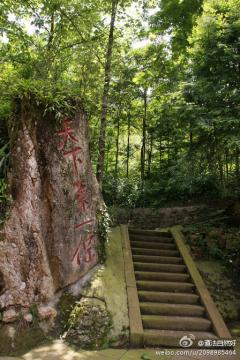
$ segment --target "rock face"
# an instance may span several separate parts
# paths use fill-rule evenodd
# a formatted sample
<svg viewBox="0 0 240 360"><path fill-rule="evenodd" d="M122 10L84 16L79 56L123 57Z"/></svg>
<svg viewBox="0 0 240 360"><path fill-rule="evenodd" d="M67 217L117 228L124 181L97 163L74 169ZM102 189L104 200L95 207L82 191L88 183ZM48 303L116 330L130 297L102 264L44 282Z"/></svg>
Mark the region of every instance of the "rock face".
<svg viewBox="0 0 240 360"><path fill-rule="evenodd" d="M13 203L9 216L0 232L0 310L14 305L28 307L33 303L40 303L49 300L56 291L76 281L98 262L98 257L96 249L97 241L96 233L97 225L96 216L97 212L103 205L97 182L92 171L89 153L88 130L87 118L83 110L79 109L73 118L66 117L57 122L54 113L49 113L44 116L44 109L31 100L22 99L18 104L15 117L9 127L10 136L12 144L11 153L11 172L9 176Z"/></svg>
<svg viewBox="0 0 240 360"><path fill-rule="evenodd" d="M3 319L2 317L3 322L8 323L14 322L18 318L18 314L16 313L15 309L10 309L3 312Z"/></svg>
<svg viewBox="0 0 240 360"><path fill-rule="evenodd" d="M49 306L40 306L38 309L38 315L40 320L44 320L51 319L55 318L57 315L57 311L53 308Z"/></svg>
<svg viewBox="0 0 240 360"><path fill-rule="evenodd" d="M129 344L129 326L128 305L125 278L125 268L122 245L120 227L111 229L106 249L107 259L105 266L95 267L93 276L90 283L85 285L80 291L81 299L76 305L75 301L68 323L70 330L68 331L67 340L75 344L81 344L81 347L96 349L110 344L115 347L125 346ZM78 293L75 285L70 288L74 296Z"/></svg>

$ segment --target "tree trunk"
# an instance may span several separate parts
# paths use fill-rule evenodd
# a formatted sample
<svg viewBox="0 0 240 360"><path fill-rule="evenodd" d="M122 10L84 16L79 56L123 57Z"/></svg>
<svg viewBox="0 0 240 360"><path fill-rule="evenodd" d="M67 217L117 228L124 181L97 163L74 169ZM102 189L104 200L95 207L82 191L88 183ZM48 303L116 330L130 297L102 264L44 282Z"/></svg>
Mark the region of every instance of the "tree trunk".
<svg viewBox="0 0 240 360"><path fill-rule="evenodd" d="M10 125L11 151L11 164L10 185L13 201L9 216L0 232L0 275L3 284L0 299L0 309L15 305L27 307L34 303L44 302L50 299L56 291L76 281L98 262L98 256L95 248L97 243L96 232L97 226L96 213L103 205L98 184L92 170L89 153L88 124L85 113L80 108L73 119L65 118L63 123L57 127L54 113L49 113L44 116L44 109L37 105L31 100L23 99L17 105L14 126Z"/></svg>
<svg viewBox="0 0 240 360"><path fill-rule="evenodd" d="M169 132L168 130L167 145L167 154L168 162L168 166L170 166L170 137Z"/></svg>
<svg viewBox="0 0 240 360"><path fill-rule="evenodd" d="M240 178L239 177L240 173L239 158L240 152L238 147L236 147L235 158L235 162L236 170L235 172L237 181L240 182Z"/></svg>
<svg viewBox="0 0 240 360"><path fill-rule="evenodd" d="M227 147L225 150L225 166L226 172L227 182L229 179L229 151Z"/></svg>
<svg viewBox="0 0 240 360"><path fill-rule="evenodd" d="M109 91L111 75L111 70L112 54L114 37L114 33L115 21L117 10L118 0L112 0L112 5L111 18L109 36L107 51L106 58L105 68L104 85L102 101L101 121L99 137L99 151L97 167L97 179L99 183L100 188L102 188L102 183L104 172L105 153L106 131L108 104Z"/></svg>
<svg viewBox="0 0 240 360"><path fill-rule="evenodd" d="M159 148L159 170L161 170L162 164L162 138L160 135Z"/></svg>
<svg viewBox="0 0 240 360"><path fill-rule="evenodd" d="M127 138L127 161L126 176L128 179L129 175L129 166L130 150L130 129L131 131L130 126L131 126L130 123L130 114L128 114L128 123Z"/></svg>
<svg viewBox="0 0 240 360"><path fill-rule="evenodd" d="M146 145L146 131L147 113L147 89L145 89L144 92L144 114L142 124L142 138L141 157L141 178L142 182L144 181L145 177L145 163Z"/></svg>
<svg viewBox="0 0 240 360"><path fill-rule="evenodd" d="M153 136L151 133L149 142L148 158L148 178L152 177L151 176L151 170L152 158L153 142Z"/></svg>
<svg viewBox="0 0 240 360"><path fill-rule="evenodd" d="M117 179L118 175L118 170L119 154L119 144L120 128L120 124L119 115L121 114L117 113L117 129L116 146L115 163L115 179Z"/></svg>
<svg viewBox="0 0 240 360"><path fill-rule="evenodd" d="M223 166L222 158L220 152L220 148L218 151L218 160L219 176L220 182L223 188L225 187L224 171Z"/></svg>

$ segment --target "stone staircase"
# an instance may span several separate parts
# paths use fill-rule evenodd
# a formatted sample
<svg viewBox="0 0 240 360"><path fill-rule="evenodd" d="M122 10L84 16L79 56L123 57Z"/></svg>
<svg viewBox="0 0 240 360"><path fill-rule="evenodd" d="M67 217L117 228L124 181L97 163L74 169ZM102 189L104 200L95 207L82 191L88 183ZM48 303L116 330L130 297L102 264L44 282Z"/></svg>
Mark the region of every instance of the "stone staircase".
<svg viewBox="0 0 240 360"><path fill-rule="evenodd" d="M179 229L172 232L167 231L161 232L133 229L129 231L129 237L126 228L121 231L127 236L123 244L125 262L132 262L126 266L126 278L129 302L130 328L132 345L157 346L178 346L181 338L189 334L193 335L196 346L198 340L224 338L232 338L229 333L205 286L201 277L197 270L179 233Z"/></svg>

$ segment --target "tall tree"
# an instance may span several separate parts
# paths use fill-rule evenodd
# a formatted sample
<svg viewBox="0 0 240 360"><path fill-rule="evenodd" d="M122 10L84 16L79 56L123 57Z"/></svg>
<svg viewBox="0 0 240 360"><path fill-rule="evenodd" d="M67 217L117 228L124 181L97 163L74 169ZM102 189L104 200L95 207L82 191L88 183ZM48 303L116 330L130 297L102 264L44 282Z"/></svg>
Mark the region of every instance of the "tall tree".
<svg viewBox="0 0 240 360"><path fill-rule="evenodd" d="M112 0L111 19L110 23L109 36L107 48L104 77L104 84L102 100L101 120L99 138L99 151L97 167L97 178L101 189L103 180L104 170L105 154L106 132L107 119L108 105L109 91L111 76L111 69L112 57L114 38L114 32L116 16L117 12L118 0Z"/></svg>

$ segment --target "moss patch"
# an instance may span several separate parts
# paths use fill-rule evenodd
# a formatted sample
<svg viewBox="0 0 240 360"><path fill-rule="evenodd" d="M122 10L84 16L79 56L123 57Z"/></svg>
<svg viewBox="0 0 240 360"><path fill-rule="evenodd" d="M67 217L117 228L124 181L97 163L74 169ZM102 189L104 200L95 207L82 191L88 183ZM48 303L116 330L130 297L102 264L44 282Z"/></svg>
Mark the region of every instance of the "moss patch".
<svg viewBox="0 0 240 360"><path fill-rule="evenodd" d="M239 319L240 310L239 295L240 295L239 291L235 290L232 281L227 276L225 272L225 267L218 261L212 261L200 260L196 262L197 266L201 273L209 291L225 321L228 322Z"/></svg>
<svg viewBox="0 0 240 360"><path fill-rule="evenodd" d="M109 335L112 325L112 320L111 315L107 309L102 304L92 303L87 300L79 303L75 306L70 315L68 323L69 329L67 333L67 341L72 344L76 345L84 349L96 349L108 347L109 343Z"/></svg>
<svg viewBox="0 0 240 360"><path fill-rule="evenodd" d="M22 322L18 322L10 325L2 324L0 327L0 355L20 355L26 352L26 351L47 340L47 339L42 330L38 326L30 325Z"/></svg>
<svg viewBox="0 0 240 360"><path fill-rule="evenodd" d="M124 261L122 249L120 227L115 228L111 229L106 249L107 253L107 257L106 264L97 272L90 285L86 287L82 293L83 296L101 299L106 303L106 306L112 317L113 326L109 337L116 339L116 346L119 345L124 346L128 341L128 332L129 324L128 309L126 288L124 266Z"/></svg>

